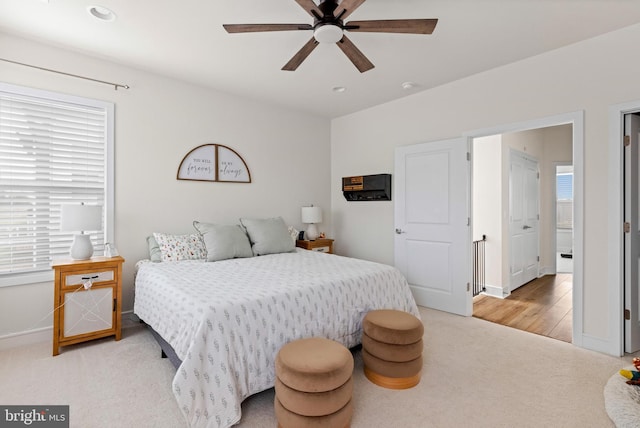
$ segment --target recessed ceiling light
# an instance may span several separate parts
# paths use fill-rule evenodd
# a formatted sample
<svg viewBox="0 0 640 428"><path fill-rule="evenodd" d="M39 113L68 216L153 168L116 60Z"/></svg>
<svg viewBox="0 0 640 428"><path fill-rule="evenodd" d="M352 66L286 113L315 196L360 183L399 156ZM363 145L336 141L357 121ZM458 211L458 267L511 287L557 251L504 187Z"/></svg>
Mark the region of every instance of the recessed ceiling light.
<svg viewBox="0 0 640 428"><path fill-rule="evenodd" d="M409 90L419 86L418 84L413 82L408 81L403 83L401 85L404 90Z"/></svg>
<svg viewBox="0 0 640 428"><path fill-rule="evenodd" d="M113 21L117 18L114 12L107 8L102 6L88 6L88 12L94 17L100 20L105 21Z"/></svg>
<svg viewBox="0 0 640 428"><path fill-rule="evenodd" d="M337 86L332 88L333 92L338 93L342 93L346 91L346 88L341 86Z"/></svg>

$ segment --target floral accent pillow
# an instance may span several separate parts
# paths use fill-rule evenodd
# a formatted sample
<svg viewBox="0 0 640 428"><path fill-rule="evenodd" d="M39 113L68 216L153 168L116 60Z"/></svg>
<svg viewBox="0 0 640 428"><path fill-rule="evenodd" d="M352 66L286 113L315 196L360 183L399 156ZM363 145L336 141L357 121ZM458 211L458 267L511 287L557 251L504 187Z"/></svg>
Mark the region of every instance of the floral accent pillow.
<svg viewBox="0 0 640 428"><path fill-rule="evenodd" d="M160 249L162 261L198 260L207 258L207 250L200 234L180 235L173 235L161 233L154 233L153 235Z"/></svg>

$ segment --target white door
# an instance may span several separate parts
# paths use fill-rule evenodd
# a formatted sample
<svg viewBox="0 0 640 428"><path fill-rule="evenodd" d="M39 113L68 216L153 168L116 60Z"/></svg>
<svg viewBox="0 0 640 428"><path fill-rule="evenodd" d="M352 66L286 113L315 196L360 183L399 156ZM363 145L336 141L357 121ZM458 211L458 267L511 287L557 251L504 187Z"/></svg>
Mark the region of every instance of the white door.
<svg viewBox="0 0 640 428"><path fill-rule="evenodd" d="M537 160L521 152L511 149L510 154L509 193L509 222L510 244L510 290L512 291L524 284L538 277L539 255L539 210L538 206L539 194L539 177Z"/></svg>
<svg viewBox="0 0 640 428"><path fill-rule="evenodd" d="M417 303L422 306L467 316L472 315L472 300L469 285L471 273L469 210L470 163L468 159L468 144L465 138L400 147L395 150L394 208L395 212L395 265L407 278Z"/></svg>
<svg viewBox="0 0 640 428"><path fill-rule="evenodd" d="M629 143L624 150L625 164L625 190L624 215L626 224L624 241L625 251L625 294L624 298L625 318L625 352L632 353L640 350L640 328L639 285L640 243L639 194L640 190L639 175L640 163L639 150L640 116L628 113L625 117L625 136L629 138Z"/></svg>

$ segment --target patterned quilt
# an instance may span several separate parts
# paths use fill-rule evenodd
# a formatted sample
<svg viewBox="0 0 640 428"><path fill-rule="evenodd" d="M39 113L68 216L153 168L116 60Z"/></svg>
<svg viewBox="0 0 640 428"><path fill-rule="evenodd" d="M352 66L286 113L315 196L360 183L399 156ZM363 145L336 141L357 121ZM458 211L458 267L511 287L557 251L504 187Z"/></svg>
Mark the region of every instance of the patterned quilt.
<svg viewBox="0 0 640 428"><path fill-rule="evenodd" d="M241 403L246 397L272 387L275 380L274 357L283 345L295 339L318 336L330 338L350 347L360 344L362 319L368 310L383 308L403 310L419 316L416 304L405 279L396 268L378 263L304 250L297 248L295 252L213 262L187 261L154 263L146 262L139 263L135 284L134 312L161 335L175 350L182 362L173 381L173 391L180 407L191 427L227 427L239 422L241 415Z"/></svg>

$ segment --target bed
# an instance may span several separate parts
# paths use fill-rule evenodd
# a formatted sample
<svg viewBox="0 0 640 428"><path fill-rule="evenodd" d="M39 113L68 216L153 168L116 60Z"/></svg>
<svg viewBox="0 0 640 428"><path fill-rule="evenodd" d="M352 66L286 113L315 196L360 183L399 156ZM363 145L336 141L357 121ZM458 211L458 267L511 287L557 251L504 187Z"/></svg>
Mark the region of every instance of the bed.
<svg viewBox="0 0 640 428"><path fill-rule="evenodd" d="M273 387L275 379L274 360L279 348L293 339L318 336L330 338L350 347L360 344L362 319L368 310L383 308L400 309L419 316L418 310L405 278L393 267L372 262L295 248L292 252L222 260L213 263L200 260L171 261L156 263L145 261L138 263L136 276L134 312L169 344L181 362L173 380L173 391L180 408L191 427L228 427L240 421L242 401L249 396Z"/></svg>

